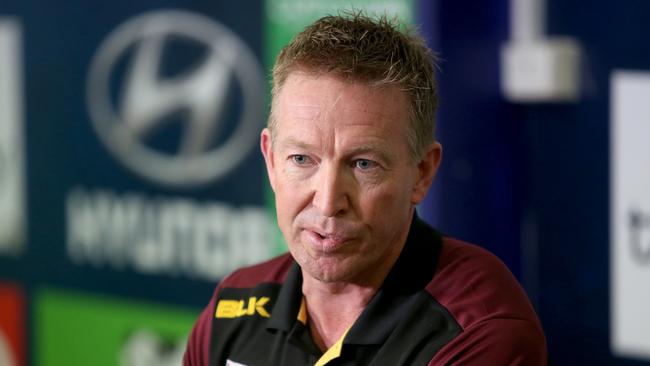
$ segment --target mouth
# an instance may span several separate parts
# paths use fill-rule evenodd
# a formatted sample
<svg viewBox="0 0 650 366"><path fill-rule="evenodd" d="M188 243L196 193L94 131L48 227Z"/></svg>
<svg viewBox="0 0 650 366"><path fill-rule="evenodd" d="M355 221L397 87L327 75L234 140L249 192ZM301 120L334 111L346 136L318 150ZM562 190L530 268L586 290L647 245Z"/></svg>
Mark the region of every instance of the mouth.
<svg viewBox="0 0 650 366"><path fill-rule="evenodd" d="M314 250L325 253L331 253L339 250L343 247L351 240L350 236L340 234L333 232L329 233L315 229L305 229L304 231L307 236L307 241Z"/></svg>

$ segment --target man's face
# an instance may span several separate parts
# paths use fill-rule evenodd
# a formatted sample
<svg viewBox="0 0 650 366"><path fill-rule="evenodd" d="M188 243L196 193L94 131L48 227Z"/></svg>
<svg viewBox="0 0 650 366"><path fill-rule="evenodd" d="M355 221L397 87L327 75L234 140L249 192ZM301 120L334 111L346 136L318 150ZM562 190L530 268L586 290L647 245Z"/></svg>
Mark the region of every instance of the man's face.
<svg viewBox="0 0 650 366"><path fill-rule="evenodd" d="M275 193L278 223L293 256L300 265L304 273L320 281L366 283L376 275L391 267L402 249L409 227L414 205L421 201L432 179L439 156L439 144L433 149L435 164L432 174L410 158L407 137L409 125L409 108L406 94L395 86L381 88L371 87L365 84L345 81L333 75L292 72L274 101L274 116L277 122L275 141L271 143L270 133L266 128L262 134L262 145L271 184Z"/></svg>

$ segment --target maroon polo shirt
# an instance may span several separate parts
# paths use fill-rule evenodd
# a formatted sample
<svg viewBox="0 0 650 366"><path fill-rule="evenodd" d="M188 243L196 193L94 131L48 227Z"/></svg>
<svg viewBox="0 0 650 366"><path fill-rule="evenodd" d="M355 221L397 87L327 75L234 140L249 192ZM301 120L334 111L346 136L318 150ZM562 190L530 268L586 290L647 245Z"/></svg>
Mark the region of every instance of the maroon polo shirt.
<svg viewBox="0 0 650 366"><path fill-rule="evenodd" d="M416 217L412 223L404 249L379 290L345 336L339 357L332 360L326 365L522 365L531 366L547 364L546 341L538 319L522 288L500 260L482 248L440 234ZM312 338L308 327L298 317L302 296L302 276L299 266L288 253L264 263L238 270L227 277L219 284L210 302L198 319L190 336L183 365L243 365L250 366L273 365L313 365L322 355Z"/></svg>

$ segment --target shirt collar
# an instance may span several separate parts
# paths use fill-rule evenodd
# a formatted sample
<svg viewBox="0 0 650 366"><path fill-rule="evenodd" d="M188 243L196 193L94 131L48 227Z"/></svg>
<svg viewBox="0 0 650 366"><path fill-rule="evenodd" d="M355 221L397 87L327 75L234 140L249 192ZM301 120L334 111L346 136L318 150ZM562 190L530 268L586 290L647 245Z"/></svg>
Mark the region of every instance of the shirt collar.
<svg viewBox="0 0 650 366"><path fill-rule="evenodd" d="M270 319L266 329L277 329L289 332L297 320L297 315L300 309L302 298L302 275L299 265L294 260L287 274L285 281L281 288L276 302L273 308Z"/></svg>
<svg viewBox="0 0 650 366"><path fill-rule="evenodd" d="M379 344L384 342L399 322L409 310L417 299L414 295L422 291L432 279L435 272L442 245L442 238L438 232L414 215L406 242L402 252L377 293L351 328L344 343L349 344Z"/></svg>

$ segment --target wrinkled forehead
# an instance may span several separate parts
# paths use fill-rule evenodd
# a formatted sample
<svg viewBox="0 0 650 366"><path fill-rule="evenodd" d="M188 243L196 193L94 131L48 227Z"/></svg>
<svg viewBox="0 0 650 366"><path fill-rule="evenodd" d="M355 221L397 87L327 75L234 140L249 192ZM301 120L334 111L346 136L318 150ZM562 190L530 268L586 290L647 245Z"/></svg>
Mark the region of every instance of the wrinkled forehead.
<svg viewBox="0 0 650 366"><path fill-rule="evenodd" d="M357 112L378 117L400 118L407 115L409 110L408 97L405 92L395 85L373 85L367 82L348 79L332 73L292 72L287 79L283 87L274 98L274 109L281 109L286 112L289 108L294 112L305 118L316 117L316 114L333 111L342 111Z"/></svg>
<svg viewBox="0 0 650 366"><path fill-rule="evenodd" d="M405 144L409 117L405 93L396 87L375 87L362 83L348 81L332 75L295 74L289 77L283 89L277 96L275 110L276 136L282 139L298 136L307 138L324 140L329 136L336 136L341 141L357 140L372 143L386 139L397 145Z"/></svg>
<svg viewBox="0 0 650 366"><path fill-rule="evenodd" d="M292 67L286 74L284 74L282 79L273 81L273 90L272 97L274 100L284 87L288 80L299 76L305 78L312 78L316 79L325 78L335 78L343 82L354 84L364 85L370 88L378 88L378 89L395 86L402 87L400 83L387 83L383 74L357 73L344 72L335 70L329 70L317 67L308 66L297 64Z"/></svg>
<svg viewBox="0 0 650 366"><path fill-rule="evenodd" d="M355 94L361 101L365 95L390 92L394 98L391 107L398 109L409 108L409 95L397 84L380 84L376 81L347 76L339 73L300 68L289 73L281 86L276 90L272 96L272 110L277 107L278 100L282 99L284 103L289 102L294 104L304 97L306 92L321 93L321 88L337 84L341 89L345 88L348 91L353 90ZM336 98L340 98L344 95L336 95L334 99L330 100L323 99L323 101L334 105L339 101ZM364 103L358 103L355 107L364 108ZM305 85L310 87L304 88Z"/></svg>

